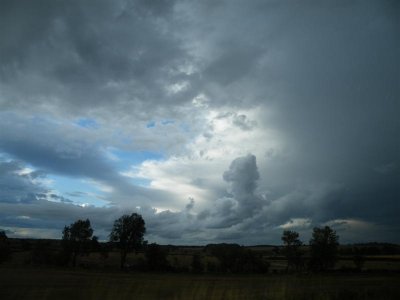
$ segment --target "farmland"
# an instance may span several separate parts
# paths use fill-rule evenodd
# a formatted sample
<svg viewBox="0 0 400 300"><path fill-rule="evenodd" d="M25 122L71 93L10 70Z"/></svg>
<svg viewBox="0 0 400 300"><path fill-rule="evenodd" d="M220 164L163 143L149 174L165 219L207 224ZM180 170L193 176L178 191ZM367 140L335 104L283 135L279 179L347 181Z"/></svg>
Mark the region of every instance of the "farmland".
<svg viewBox="0 0 400 300"><path fill-rule="evenodd" d="M307 275L274 274L258 275L209 275L181 274L139 273L104 272L81 270L67 270L52 268L10 268L2 267L0 274L0 299L7 299L169 299L313 299L400 299L400 276L393 274L329 274Z"/></svg>
<svg viewBox="0 0 400 300"><path fill-rule="evenodd" d="M389 255L389 251L377 245L371 250L366 249L365 262L362 270L355 269L351 254L352 246L342 246L341 253L334 270L322 273L315 273L305 270L298 272L286 272L287 261L273 246L257 247L247 247L268 263L269 269L261 274L246 273L238 274L223 272L218 267L218 259L205 251L205 247L164 246L170 268L167 270L156 272L140 268L147 259L143 253L130 253L127 258L127 267L123 272L119 268L119 253L117 249L110 250L106 257L99 252L89 253L78 257L77 267L63 266L34 259L35 249L42 249L39 245L45 245L48 257L60 250L59 240L20 240L11 240L13 253L10 259L0 265L0 299L180 299L350 299L400 299L400 257L397 253ZM199 256L204 268L200 273L194 272L191 265L194 255ZM308 250L305 246L304 250L306 255Z"/></svg>

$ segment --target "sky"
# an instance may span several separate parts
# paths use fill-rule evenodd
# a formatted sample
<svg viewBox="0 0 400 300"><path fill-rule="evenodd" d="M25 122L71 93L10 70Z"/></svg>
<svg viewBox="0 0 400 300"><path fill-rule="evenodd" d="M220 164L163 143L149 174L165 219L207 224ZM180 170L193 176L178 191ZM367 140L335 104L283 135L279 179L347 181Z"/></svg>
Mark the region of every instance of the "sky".
<svg viewBox="0 0 400 300"><path fill-rule="evenodd" d="M0 227L11 237L61 238L63 227L79 219L90 219L95 235L107 241L114 220L125 214L138 213L143 216L147 229L145 239L162 244L195 245L222 242L246 245L265 244L280 244L283 230L294 230L300 233L300 239L308 244L313 227L330 226L337 231L341 243L378 242L400 243L400 3L396 1L364 1L208 0L201 1L161 0L95 0L76 1L56 0L2 0L0 4Z"/></svg>

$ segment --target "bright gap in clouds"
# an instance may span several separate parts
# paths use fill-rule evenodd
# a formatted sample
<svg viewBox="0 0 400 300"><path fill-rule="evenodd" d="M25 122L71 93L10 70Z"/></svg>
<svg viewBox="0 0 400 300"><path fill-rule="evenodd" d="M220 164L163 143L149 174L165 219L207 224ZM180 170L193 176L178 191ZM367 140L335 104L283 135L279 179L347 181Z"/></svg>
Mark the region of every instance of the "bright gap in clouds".
<svg viewBox="0 0 400 300"><path fill-rule="evenodd" d="M47 186L51 189L51 193L57 195L65 197L67 202L71 201L70 203L81 206L93 205L94 206L101 207L105 206L109 204L109 202L104 200L106 195L106 194L110 192L110 188L101 183L86 179L69 177L56 175L48 175L47 178L52 182Z"/></svg>
<svg viewBox="0 0 400 300"><path fill-rule="evenodd" d="M113 191L113 187L104 182L87 178L79 178L56 175L47 175L46 180L47 186L52 189L52 192L58 195L63 195L74 204L82 206L92 205L99 207L110 205L109 196ZM148 161L159 161L165 158L163 154L150 151L133 151L121 150L110 146L108 149L104 151L106 157L115 170L119 170L120 174L131 178L131 184L146 187L150 187L151 180L138 176L132 176L132 172L128 171L132 168L136 168Z"/></svg>
<svg viewBox="0 0 400 300"><path fill-rule="evenodd" d="M91 129L95 129L99 128L99 124L97 123L95 119L87 118L79 118L75 123L81 127Z"/></svg>
<svg viewBox="0 0 400 300"><path fill-rule="evenodd" d="M165 159L165 156L160 153L149 151L125 151L113 148L107 150L107 157L111 159L112 163L119 171L121 175L131 178L132 184L138 185L144 187L149 187L151 183L151 180L135 173L134 170L140 167L144 163L148 161L159 161Z"/></svg>
<svg viewBox="0 0 400 300"><path fill-rule="evenodd" d="M164 154L151 151L132 151L122 150L115 148L109 148L106 152L110 155L108 156L112 161L112 162L116 167L121 168L125 168L131 165L136 165L140 164L145 161L150 160L160 160L164 159Z"/></svg>

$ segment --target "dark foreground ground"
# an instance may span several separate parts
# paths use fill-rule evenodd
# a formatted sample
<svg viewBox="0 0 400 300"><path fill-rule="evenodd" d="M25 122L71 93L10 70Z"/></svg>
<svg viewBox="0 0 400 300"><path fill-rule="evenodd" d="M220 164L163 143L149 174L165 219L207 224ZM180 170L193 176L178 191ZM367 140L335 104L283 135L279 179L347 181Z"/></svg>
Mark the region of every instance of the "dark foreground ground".
<svg viewBox="0 0 400 300"><path fill-rule="evenodd" d="M0 270L0 299L71 299L75 300L82 299L203 299L211 300L216 299L311 299L400 299L400 274L338 274L304 275L271 274L265 275L209 275L136 273L100 272L77 270L21 268L2 268Z"/></svg>

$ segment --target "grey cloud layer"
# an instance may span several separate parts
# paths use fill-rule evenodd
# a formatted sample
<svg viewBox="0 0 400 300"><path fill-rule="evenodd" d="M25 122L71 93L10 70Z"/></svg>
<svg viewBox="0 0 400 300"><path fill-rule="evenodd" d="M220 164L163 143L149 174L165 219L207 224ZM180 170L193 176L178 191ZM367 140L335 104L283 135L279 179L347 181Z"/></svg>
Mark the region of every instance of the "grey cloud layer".
<svg viewBox="0 0 400 300"><path fill-rule="evenodd" d="M46 193L46 189L33 183L31 180L44 175L40 172L36 171L29 174L18 174L23 168L23 163L16 161L12 161L4 162L0 161L0 202L11 203L28 203L33 201L37 199L41 194Z"/></svg>
<svg viewBox="0 0 400 300"><path fill-rule="evenodd" d="M310 218L317 224L336 219L357 218L395 230L399 228L400 164L399 118L400 78L399 2L389 1L292 2L286 1L252 1L248 3L229 1L1 1L0 13L0 108L8 113L1 114L0 149L15 158L50 173L95 179L114 188L108 199L129 208L139 205L155 206L167 202L180 204L172 195L135 186L118 173L102 152L109 144L121 146L122 142L109 138L115 134L101 130L83 135L80 130L67 129L60 123L76 116L97 119L105 128L120 124L118 129L135 137L132 148L151 149L163 148L171 155L183 150L187 142L198 134L212 135L205 131L195 111L186 109L195 96L205 95L208 109L257 107L266 116L252 123L243 114L232 114L233 123L239 130L250 131L255 127L276 131L285 143L284 151L264 149L265 157L245 156L235 159L223 176L229 188L225 196L210 200L210 208L195 214L196 207L176 213L169 211L157 216L150 207L146 212L155 231L167 238L182 237L183 228L188 228L187 240L196 236L196 228L208 228L220 239L244 238L241 232L253 232L254 237L294 218ZM1 165L1 185L15 188L3 189L0 201L32 202L31 196L43 192L41 187L7 170L18 167L16 161ZM190 129L188 134L167 126L161 133L147 137L139 128L153 119L173 119ZM34 118L43 114L54 120L55 124ZM389 231L388 239L395 239Z"/></svg>
<svg viewBox="0 0 400 300"><path fill-rule="evenodd" d="M2 40L0 49L2 58L1 74L3 95L2 99L4 107L12 107L19 106L25 108L34 105L42 109L56 110L59 106L74 113L83 110L88 112L113 108L114 113L135 109L135 118L150 109L155 113L159 109L151 104L162 98L166 103L176 101L176 98L166 98L164 87L186 76L179 70L179 66L184 64L187 56L180 46L179 41L168 32L171 6L164 3L150 5L142 1L91 1L81 2L59 1L40 1L33 3L29 1L7 1L2 3L1 17L2 23Z"/></svg>

